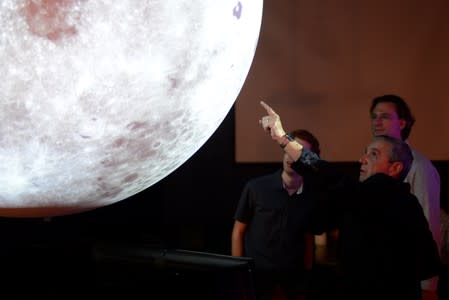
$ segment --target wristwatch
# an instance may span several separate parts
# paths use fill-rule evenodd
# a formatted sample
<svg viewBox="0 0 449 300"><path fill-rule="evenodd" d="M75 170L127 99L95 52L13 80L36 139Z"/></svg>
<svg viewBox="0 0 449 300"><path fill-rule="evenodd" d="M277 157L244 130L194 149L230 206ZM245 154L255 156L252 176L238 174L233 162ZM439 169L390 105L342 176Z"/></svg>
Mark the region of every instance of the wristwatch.
<svg viewBox="0 0 449 300"><path fill-rule="evenodd" d="M289 143L295 140L294 139L294 138L289 135L290 134L286 134L283 136L283 140L281 144L280 145L280 146L283 150L287 145Z"/></svg>

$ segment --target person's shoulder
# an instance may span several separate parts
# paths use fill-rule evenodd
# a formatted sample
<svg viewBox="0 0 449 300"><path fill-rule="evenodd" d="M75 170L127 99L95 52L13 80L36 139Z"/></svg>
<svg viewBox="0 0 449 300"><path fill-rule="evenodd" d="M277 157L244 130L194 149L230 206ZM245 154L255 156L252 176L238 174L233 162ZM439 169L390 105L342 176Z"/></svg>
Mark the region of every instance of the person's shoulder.
<svg viewBox="0 0 449 300"><path fill-rule="evenodd" d="M417 212L417 210L422 211L422 208L416 195L411 192L411 188L410 183L397 180L394 180L394 184L392 189L387 193L394 201L398 206L404 209L410 209L413 211Z"/></svg>
<svg viewBox="0 0 449 300"><path fill-rule="evenodd" d="M422 153L420 152L416 149L410 146L414 160L414 163L421 165L430 165L434 167L432 161L426 156Z"/></svg>
<svg viewBox="0 0 449 300"><path fill-rule="evenodd" d="M365 192L365 197L372 199L376 199L376 202L379 204L385 205L385 207L394 208L403 207L404 204L407 207L412 207L414 202L418 203L417 198L410 191L410 184L394 178L390 176L383 173L378 173L371 176L361 183L364 194Z"/></svg>
<svg viewBox="0 0 449 300"><path fill-rule="evenodd" d="M412 152L413 158L412 169L419 170L419 172L423 172L424 171L428 172L431 171L437 173L438 173L437 169L429 158L414 148L410 147Z"/></svg>
<svg viewBox="0 0 449 300"><path fill-rule="evenodd" d="M378 173L371 176L367 179L361 183L366 188L370 189L373 194L385 193L388 194L401 194L405 195L407 194L414 197L410 190L410 183L401 181L383 173Z"/></svg>

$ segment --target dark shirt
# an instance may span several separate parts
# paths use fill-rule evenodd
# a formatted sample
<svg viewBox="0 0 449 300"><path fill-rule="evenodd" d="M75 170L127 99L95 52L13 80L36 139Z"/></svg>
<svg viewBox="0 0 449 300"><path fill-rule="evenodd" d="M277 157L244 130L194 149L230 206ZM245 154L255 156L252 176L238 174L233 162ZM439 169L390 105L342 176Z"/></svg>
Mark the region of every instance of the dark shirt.
<svg viewBox="0 0 449 300"><path fill-rule="evenodd" d="M256 269L266 271L292 271L304 269L305 234L309 229L310 194L306 183L301 194L294 193L290 196L283 187L281 176L281 170L272 174L250 180L246 185L242 193L234 218L239 221L249 225L245 237L245 255L254 258Z"/></svg>
<svg viewBox="0 0 449 300"><path fill-rule="evenodd" d="M420 281L438 274L439 264L438 250L421 207L416 197L410 193L410 185L383 174L376 174L361 182L339 173L332 165L315 157L308 151L304 151L302 156L292 167L305 177L317 177L321 185L320 193L328 193L329 197L320 197L322 213L327 214L328 226L340 228L340 252L339 260L341 264L342 284L344 296L353 299L421 299Z"/></svg>

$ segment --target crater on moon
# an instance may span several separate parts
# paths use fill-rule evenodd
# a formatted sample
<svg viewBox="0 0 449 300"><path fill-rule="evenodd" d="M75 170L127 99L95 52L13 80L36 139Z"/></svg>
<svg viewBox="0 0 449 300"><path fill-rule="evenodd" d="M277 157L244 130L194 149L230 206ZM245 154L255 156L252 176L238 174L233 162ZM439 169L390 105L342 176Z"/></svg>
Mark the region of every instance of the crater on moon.
<svg viewBox="0 0 449 300"><path fill-rule="evenodd" d="M70 214L105 206L127 198L153 185L176 169L196 152L219 126L235 101L247 75L256 49L262 14L262 0L256 1L205 0L199 1L169 0L161 1L107 0L3 0L0 4L0 58L1 63L0 99L0 216L19 217L43 217Z"/></svg>

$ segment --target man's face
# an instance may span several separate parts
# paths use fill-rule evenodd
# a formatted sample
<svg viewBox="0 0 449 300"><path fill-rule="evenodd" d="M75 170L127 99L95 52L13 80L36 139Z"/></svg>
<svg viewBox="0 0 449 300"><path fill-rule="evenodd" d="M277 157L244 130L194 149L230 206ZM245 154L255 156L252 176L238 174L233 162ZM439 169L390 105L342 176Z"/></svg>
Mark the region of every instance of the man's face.
<svg viewBox="0 0 449 300"><path fill-rule="evenodd" d="M295 161L285 152L284 151L283 164L284 171L290 174L295 173L296 175L296 172L291 168L291 164ZM311 150L311 144L308 142L304 140L297 138L294 139L299 143L305 148L309 150Z"/></svg>
<svg viewBox="0 0 449 300"><path fill-rule="evenodd" d="M405 127L406 123L405 120L399 118L397 114L395 104L388 102L381 102L376 105L371 113L371 128L373 136L384 135L390 136L402 140L401 135L401 130Z"/></svg>
<svg viewBox="0 0 449 300"><path fill-rule="evenodd" d="M398 162L392 164L389 160L388 156L391 146L388 142L381 140L376 140L371 142L366 149L365 154L358 160L361 164L359 179L361 182L365 180L371 176L378 173L383 173L393 177L397 176L397 170L394 165Z"/></svg>

